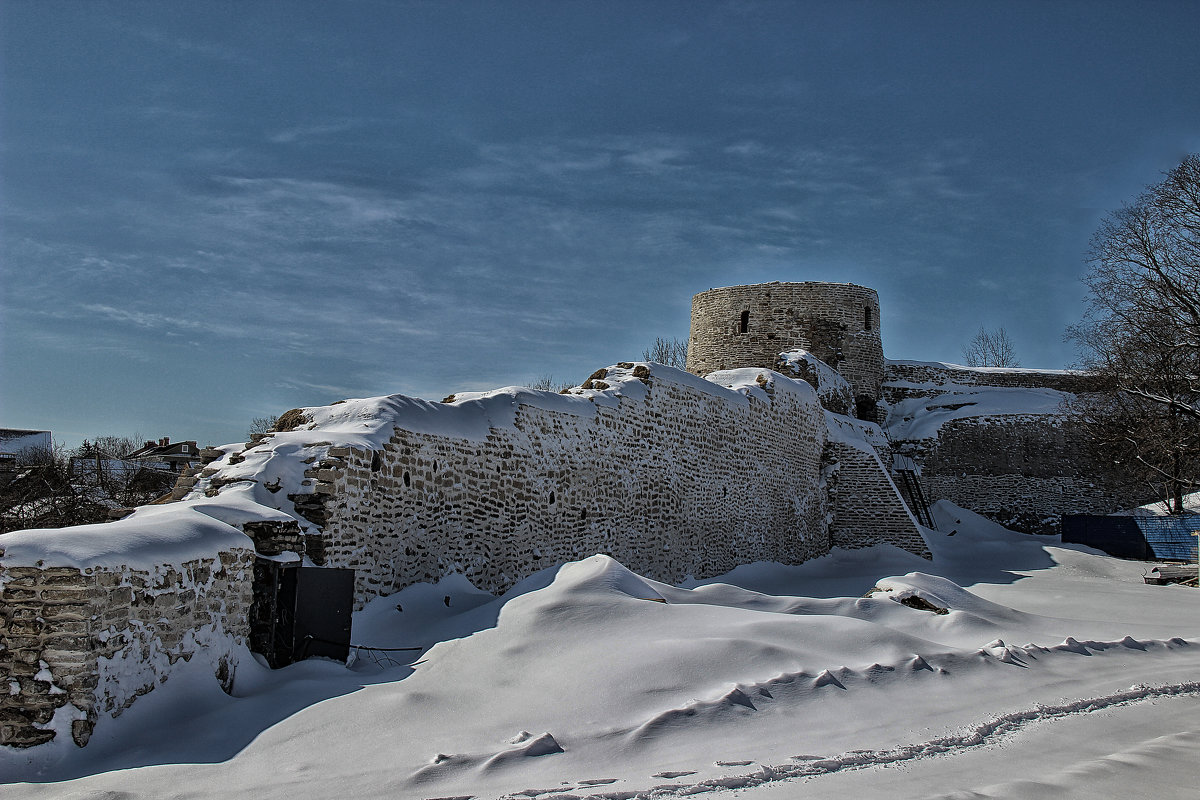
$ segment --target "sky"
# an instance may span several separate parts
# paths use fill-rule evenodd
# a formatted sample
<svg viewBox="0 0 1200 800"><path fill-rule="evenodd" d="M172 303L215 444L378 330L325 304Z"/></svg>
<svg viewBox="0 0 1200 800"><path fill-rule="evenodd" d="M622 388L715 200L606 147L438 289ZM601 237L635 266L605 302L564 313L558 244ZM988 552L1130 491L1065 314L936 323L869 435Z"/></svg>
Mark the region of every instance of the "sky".
<svg viewBox="0 0 1200 800"><path fill-rule="evenodd" d="M1200 146L1200 4L1189 2L452 2L81 2L0 0L0 427L48 429L66 446L102 433L220 444L244 439L250 419L346 398L402 393L431 398L537 380L578 383L600 366L638 358L655 337L687 337L691 295L712 287L779 280L853 282L877 289L887 357L961 362L963 345L981 326L1006 328L1025 367L1063 368L1077 358L1063 331L1084 312L1086 247L1100 220Z"/></svg>

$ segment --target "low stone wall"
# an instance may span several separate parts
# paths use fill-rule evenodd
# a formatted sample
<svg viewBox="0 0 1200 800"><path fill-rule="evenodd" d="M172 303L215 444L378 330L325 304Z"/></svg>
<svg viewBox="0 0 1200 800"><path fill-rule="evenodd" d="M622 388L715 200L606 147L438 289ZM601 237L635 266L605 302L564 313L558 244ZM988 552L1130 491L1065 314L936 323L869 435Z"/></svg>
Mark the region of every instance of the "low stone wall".
<svg viewBox="0 0 1200 800"><path fill-rule="evenodd" d="M6 564L0 548L0 672L7 680L7 687L0 685L0 744L26 747L45 743L66 734L82 747L101 716L117 716L164 679L175 662L200 657L207 662L224 688L230 689L239 651L247 635L253 550L248 548L145 570L124 567L66 567Z"/></svg>
<svg viewBox="0 0 1200 800"><path fill-rule="evenodd" d="M1087 479L1063 476L1033 478L1015 474L989 475L939 475L927 474L922 476L921 482L927 497L947 500L994 520L1011 529L1035 534L1057 534L1061 532L1061 514L1106 514L1129 506L1135 501L1122 499L1095 482Z"/></svg>

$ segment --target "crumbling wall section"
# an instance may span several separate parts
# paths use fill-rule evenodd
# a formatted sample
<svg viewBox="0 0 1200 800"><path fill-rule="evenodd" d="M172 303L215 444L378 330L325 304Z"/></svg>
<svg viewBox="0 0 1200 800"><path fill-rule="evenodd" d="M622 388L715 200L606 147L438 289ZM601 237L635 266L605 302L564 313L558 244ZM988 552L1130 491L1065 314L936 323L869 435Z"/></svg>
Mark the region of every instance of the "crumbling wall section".
<svg viewBox="0 0 1200 800"><path fill-rule="evenodd" d="M1144 502L1105 478L1108 470L1088 454L1083 433L1053 398L1094 389L1094 380L1085 373L1067 371L960 367L936 362L888 361L883 392L894 413L889 421L895 453L911 457L918 467L923 492L930 501L942 498L991 518L1008 527L1031 533L1059 533L1062 514L1079 513L1103 514ZM920 438L907 438L900 432L914 428L896 415L903 406L911 416L919 398L919 414L947 417ZM1023 402L1004 399L1023 397L1021 389L1030 389L1028 407L1038 409L1031 413L989 413L986 404L999 400L1020 407ZM946 412L959 408L959 419Z"/></svg>
<svg viewBox="0 0 1200 800"><path fill-rule="evenodd" d="M67 735L83 747L101 716L116 717L165 679L176 662L200 656L227 690L231 687L239 650L247 635L253 551L247 548L147 570L121 566L78 567L6 564L0 549L0 673L8 685L0 685L0 744L21 747L39 745Z"/></svg>

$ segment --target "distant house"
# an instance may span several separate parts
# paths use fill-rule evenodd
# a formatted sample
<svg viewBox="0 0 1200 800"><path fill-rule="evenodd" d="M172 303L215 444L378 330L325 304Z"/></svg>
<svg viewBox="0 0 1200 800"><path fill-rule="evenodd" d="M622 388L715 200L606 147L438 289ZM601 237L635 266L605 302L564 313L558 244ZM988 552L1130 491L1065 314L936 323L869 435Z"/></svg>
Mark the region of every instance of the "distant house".
<svg viewBox="0 0 1200 800"><path fill-rule="evenodd" d="M50 451L53 446L51 432L42 430L12 429L0 429L0 466L14 466L36 451Z"/></svg>
<svg viewBox="0 0 1200 800"><path fill-rule="evenodd" d="M134 451L123 456L122 460L138 462L150 467L178 472L201 461L197 442L193 440L171 444L169 437L164 437L156 442L150 441Z"/></svg>

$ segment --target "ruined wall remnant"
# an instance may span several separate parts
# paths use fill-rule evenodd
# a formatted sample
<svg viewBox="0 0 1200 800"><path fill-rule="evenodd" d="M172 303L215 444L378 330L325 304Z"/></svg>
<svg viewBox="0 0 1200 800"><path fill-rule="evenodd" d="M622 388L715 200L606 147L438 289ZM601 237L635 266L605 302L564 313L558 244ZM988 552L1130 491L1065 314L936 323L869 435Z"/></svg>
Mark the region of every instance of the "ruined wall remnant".
<svg viewBox="0 0 1200 800"><path fill-rule="evenodd" d="M742 367L776 368L779 353L801 347L840 373L851 384L856 399L880 400L884 361L879 325L879 303L876 291L858 285L817 282L773 283L711 289L693 296L687 370L696 374Z"/></svg>

